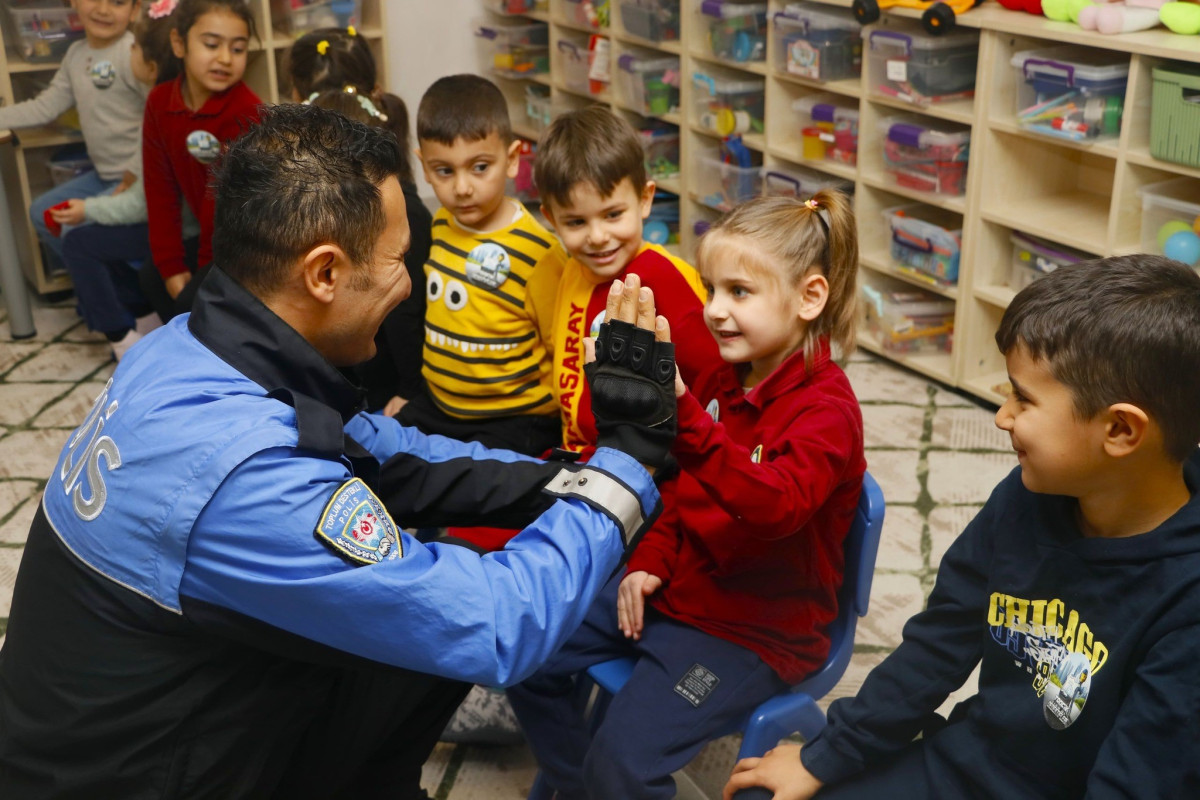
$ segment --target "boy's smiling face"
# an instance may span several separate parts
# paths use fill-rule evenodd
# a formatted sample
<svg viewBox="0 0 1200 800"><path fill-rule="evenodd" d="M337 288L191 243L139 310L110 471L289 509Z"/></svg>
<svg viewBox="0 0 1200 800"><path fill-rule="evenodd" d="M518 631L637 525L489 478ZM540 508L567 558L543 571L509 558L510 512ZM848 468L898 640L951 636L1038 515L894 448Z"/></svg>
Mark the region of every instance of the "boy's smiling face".
<svg viewBox="0 0 1200 800"><path fill-rule="evenodd" d="M138 6L133 0L72 0L71 4L78 14L84 29L88 43L92 48L101 49L112 44L125 33Z"/></svg>
<svg viewBox="0 0 1200 800"><path fill-rule="evenodd" d="M1009 434L1022 469L1022 482L1032 492L1080 497L1095 489L1097 471L1102 463L1104 454L1105 425L1102 414L1090 420L1080 420L1074 409L1074 398L1070 389L1053 376L1046 360L1033 360L1024 344L1019 344L1005 355L1012 391L995 416L995 425Z"/></svg>
<svg viewBox="0 0 1200 800"><path fill-rule="evenodd" d="M627 176L605 198L590 182L579 182L572 187L568 203L562 205L548 196L542 206L542 212L561 240L566 250L601 281L616 278L634 258L643 244L643 221L650 214L655 186L651 181L639 192Z"/></svg>

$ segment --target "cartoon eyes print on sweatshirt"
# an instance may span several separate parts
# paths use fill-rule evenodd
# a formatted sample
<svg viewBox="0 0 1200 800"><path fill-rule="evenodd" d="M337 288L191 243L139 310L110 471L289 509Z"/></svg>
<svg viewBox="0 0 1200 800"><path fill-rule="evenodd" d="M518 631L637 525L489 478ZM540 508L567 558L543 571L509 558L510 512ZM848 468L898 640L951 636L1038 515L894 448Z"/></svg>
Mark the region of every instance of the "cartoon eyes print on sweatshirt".
<svg viewBox="0 0 1200 800"><path fill-rule="evenodd" d="M993 640L1010 653L1015 668L1023 669L1032 676L1032 689L1042 699L1043 713L1048 726L1061 731L1076 722L1086 703L1094 676L1105 665L1109 651L1075 609L1069 611L1061 599L1025 599L995 591L990 598L987 621Z"/></svg>
<svg viewBox="0 0 1200 800"><path fill-rule="evenodd" d="M525 302L509 293L512 264L509 252L495 242L483 242L472 248L465 258L465 274L432 266L427 271L426 288L427 306L426 315L428 344L439 347L449 347L462 353L485 351L506 351L528 346L528 342L515 340L509 336L498 336L489 334L495 327L496 307L523 308Z"/></svg>

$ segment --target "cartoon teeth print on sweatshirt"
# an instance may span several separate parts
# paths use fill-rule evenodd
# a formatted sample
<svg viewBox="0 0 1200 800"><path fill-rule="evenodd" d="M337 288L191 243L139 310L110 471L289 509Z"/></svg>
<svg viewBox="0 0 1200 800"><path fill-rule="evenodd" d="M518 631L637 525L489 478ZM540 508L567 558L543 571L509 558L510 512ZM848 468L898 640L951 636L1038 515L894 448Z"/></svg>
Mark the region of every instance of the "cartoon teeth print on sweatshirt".
<svg viewBox="0 0 1200 800"><path fill-rule="evenodd" d="M549 236L525 213L507 229L486 234L471 232L456 225L443 208L435 217L431 255L425 266L426 296L424 366L423 373L435 402L445 413L462 418L482 418L527 413L553 413L555 406L549 387L551 365L531 315L526 287L539 257L551 244Z"/></svg>
<svg viewBox="0 0 1200 800"><path fill-rule="evenodd" d="M1032 689L1041 700L1046 723L1056 730L1064 730L1077 720L1086 703L1093 678L1107 662L1109 650L1094 634L1077 610L1069 610L1061 599L1025 599L995 591L990 598L987 622L995 643L1005 648L1012 657L1014 667L1024 670L1032 676Z"/></svg>

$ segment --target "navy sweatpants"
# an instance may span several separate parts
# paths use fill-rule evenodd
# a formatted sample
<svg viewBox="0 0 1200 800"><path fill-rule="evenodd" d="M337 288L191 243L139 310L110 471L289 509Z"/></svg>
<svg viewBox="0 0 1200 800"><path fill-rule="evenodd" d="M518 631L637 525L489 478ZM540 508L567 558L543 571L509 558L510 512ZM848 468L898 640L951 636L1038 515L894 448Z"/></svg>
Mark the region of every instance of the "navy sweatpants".
<svg viewBox="0 0 1200 800"><path fill-rule="evenodd" d="M579 630L533 677L508 690L509 699L548 782L564 800L576 798L646 800L675 797L675 786L670 774L688 764L712 736L788 686L754 652L673 620L648 607L642 638L635 642L624 637L617 625L616 598L621 574L611 580L593 604ZM582 717L574 677L593 663L630 655L639 658L627 685L613 698L594 737Z"/></svg>

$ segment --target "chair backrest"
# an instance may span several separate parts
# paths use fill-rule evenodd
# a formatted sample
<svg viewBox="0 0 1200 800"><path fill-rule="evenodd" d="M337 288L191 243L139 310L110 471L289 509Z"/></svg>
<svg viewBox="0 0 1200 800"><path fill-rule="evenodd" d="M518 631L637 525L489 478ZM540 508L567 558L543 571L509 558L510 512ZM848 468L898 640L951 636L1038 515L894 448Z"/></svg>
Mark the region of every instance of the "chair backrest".
<svg viewBox="0 0 1200 800"><path fill-rule="evenodd" d="M862 491L852 524L844 540L844 567L843 582L838 594L838 615L829 627L830 653L821 667L792 689L817 698L822 697L839 681L851 658L858 617L866 616L885 510L885 503L882 490L868 471L863 477Z"/></svg>

